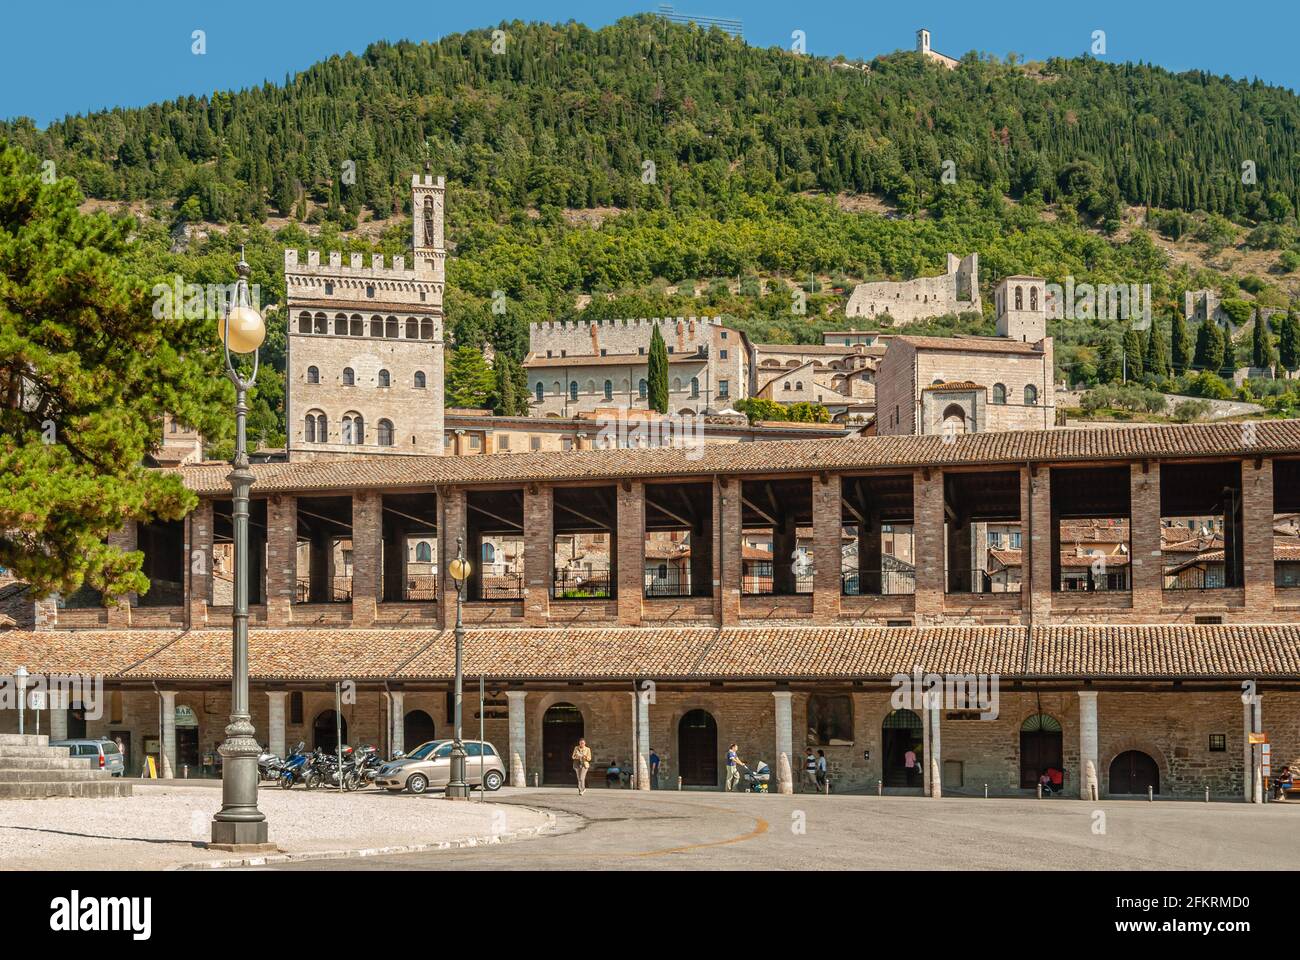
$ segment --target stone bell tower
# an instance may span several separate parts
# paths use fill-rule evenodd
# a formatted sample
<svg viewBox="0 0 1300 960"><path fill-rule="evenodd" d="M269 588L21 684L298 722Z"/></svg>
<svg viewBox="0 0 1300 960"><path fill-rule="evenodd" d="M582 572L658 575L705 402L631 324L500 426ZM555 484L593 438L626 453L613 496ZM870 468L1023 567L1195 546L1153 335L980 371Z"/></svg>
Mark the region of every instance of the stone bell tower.
<svg viewBox="0 0 1300 960"><path fill-rule="evenodd" d="M444 221L445 199L445 180L443 176L434 177L426 170L425 174L412 176L414 266L417 273L428 276L440 284L445 281L445 236Z"/></svg>

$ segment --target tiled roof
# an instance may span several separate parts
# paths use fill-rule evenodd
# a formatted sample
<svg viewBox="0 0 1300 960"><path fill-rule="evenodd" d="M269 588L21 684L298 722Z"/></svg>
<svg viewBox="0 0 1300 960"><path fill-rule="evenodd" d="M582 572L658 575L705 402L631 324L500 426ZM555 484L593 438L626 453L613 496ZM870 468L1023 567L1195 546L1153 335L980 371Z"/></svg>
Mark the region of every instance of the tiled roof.
<svg viewBox="0 0 1300 960"><path fill-rule="evenodd" d="M470 629L465 644L465 673L504 681L537 679L626 680L644 677L665 680L883 680L919 668L932 673L995 673L1008 678L1028 677L1145 679L1251 677L1300 680L1300 625L1193 625L1048 627L986 626L904 628L883 626L643 627ZM30 672L103 674L108 680L217 682L229 680L230 634L225 630L176 631L131 630L70 632L0 631L0 675L24 665ZM362 680L447 681L454 672L452 631L393 629L252 629L250 636L250 671L253 682Z"/></svg>
<svg viewBox="0 0 1300 960"><path fill-rule="evenodd" d="M922 391L947 392L957 392L987 389L984 385L978 384L971 381L952 381L935 384L924 387Z"/></svg>
<svg viewBox="0 0 1300 960"><path fill-rule="evenodd" d="M1029 354L1040 355L1044 352L1036 344L998 337L945 337L899 336L894 341L908 344L919 350L968 351L973 352Z"/></svg>
<svg viewBox="0 0 1300 960"><path fill-rule="evenodd" d="M964 434L953 436L882 436L859 438L794 440L744 444L719 444L688 448L651 448L525 453L508 456L472 457L379 456L335 461L253 464L254 493L487 483L787 472L985 464L989 465L1177 457L1300 455L1300 420L1258 421L1249 435L1237 423L1219 423L1096 429L1062 429ZM223 464L197 464L177 468L189 488L206 495L227 495L229 466Z"/></svg>

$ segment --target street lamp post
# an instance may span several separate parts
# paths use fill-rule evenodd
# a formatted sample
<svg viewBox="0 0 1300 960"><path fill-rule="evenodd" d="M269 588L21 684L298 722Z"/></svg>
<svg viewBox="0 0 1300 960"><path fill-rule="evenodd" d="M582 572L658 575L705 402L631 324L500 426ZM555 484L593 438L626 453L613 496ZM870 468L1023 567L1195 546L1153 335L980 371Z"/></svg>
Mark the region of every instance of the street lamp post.
<svg viewBox="0 0 1300 960"><path fill-rule="evenodd" d="M463 671L462 662L464 633L462 613L463 593L472 570L472 563L464 557L463 538L457 537L457 557L449 565L449 572L456 585L457 597L455 636L454 713L454 738L450 761L449 781L444 795L447 800L469 800L470 791L466 779L466 753L462 739Z"/></svg>
<svg viewBox="0 0 1300 960"><path fill-rule="evenodd" d="M218 749L223 760L222 779L222 809L212 819L211 844L224 847L267 846L268 830L265 816L257 807L258 773L256 763L259 749L249 711L248 644L248 539L249 493L253 480L246 447L247 394L256 381L258 365L257 350L266 336L262 315L249 302L247 281L250 270L241 250L234 301L219 322L225 355L226 373L236 388L236 445L232 471L228 477L231 484L234 549L234 585L231 712L224 742ZM239 374L230 353L253 355L252 371L247 380Z"/></svg>
<svg viewBox="0 0 1300 960"><path fill-rule="evenodd" d="M20 736L24 734L24 717L26 702L26 695L25 690L26 684L29 674L25 666L20 665L14 673L14 677L18 692L18 705L19 709L18 720L18 732Z"/></svg>

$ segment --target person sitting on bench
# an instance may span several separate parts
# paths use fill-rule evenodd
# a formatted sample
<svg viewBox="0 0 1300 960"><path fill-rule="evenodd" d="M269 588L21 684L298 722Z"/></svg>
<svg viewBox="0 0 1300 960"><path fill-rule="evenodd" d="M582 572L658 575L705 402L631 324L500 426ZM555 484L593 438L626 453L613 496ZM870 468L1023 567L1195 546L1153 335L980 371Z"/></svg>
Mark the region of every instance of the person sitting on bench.
<svg viewBox="0 0 1300 960"><path fill-rule="evenodd" d="M1049 779L1051 793L1058 794L1062 792L1063 786L1063 771L1054 767L1047 768L1047 775Z"/></svg>
<svg viewBox="0 0 1300 960"><path fill-rule="evenodd" d="M617 786L622 787L621 772L616 758L609 763L606 773L607 786L611 788Z"/></svg>

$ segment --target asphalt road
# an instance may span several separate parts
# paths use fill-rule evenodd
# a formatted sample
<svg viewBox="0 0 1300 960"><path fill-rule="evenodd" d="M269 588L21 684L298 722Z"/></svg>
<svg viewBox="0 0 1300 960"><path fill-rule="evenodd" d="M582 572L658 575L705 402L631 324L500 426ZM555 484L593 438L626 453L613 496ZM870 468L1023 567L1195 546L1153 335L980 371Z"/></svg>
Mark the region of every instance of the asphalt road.
<svg viewBox="0 0 1300 960"><path fill-rule="evenodd" d="M1274 803L1260 806L1232 803L1049 800L797 795L793 796L591 789L581 798L572 790L504 788L493 800L551 810L558 820L554 831L537 839L450 851L287 864L280 869L337 870L447 870L974 869L1221 870L1289 867L1300 863L1300 803Z"/></svg>

